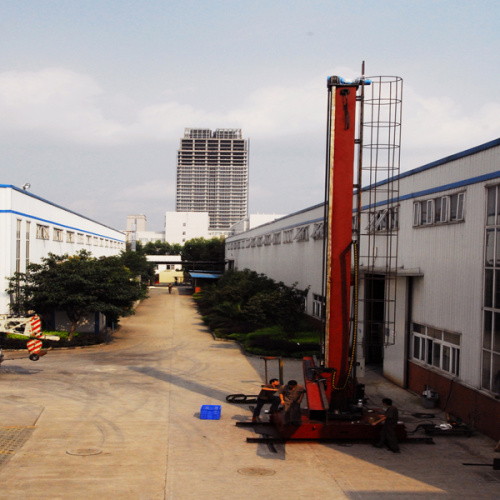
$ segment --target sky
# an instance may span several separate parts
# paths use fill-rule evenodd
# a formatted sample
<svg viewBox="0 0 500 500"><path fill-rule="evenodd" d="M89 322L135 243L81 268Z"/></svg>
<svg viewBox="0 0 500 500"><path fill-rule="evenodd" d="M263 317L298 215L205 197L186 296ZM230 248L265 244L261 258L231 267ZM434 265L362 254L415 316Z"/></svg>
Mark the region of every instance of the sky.
<svg viewBox="0 0 500 500"><path fill-rule="evenodd" d="M406 171L500 137L500 29L500 1L385 0L264 0L2 0L0 7L0 183L21 187L29 181L31 193L117 229L124 229L128 214L146 214L148 231L162 231L165 211L175 211L176 153L185 128L240 128L250 144L249 213L289 214L323 201L326 142L327 76L358 77L364 60L366 76L397 76L403 79L401 171Z"/></svg>

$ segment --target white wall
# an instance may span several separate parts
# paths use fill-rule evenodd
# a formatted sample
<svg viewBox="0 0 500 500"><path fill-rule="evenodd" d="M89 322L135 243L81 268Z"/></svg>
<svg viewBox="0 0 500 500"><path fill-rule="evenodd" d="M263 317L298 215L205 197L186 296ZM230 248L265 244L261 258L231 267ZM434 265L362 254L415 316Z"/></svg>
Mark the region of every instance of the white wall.
<svg viewBox="0 0 500 500"><path fill-rule="evenodd" d="M202 237L206 239L210 238L208 229L209 227L209 216L208 212L165 212L165 241L172 244L174 243L183 244L187 241L193 238Z"/></svg>
<svg viewBox="0 0 500 500"><path fill-rule="evenodd" d="M460 380L466 385L477 388L481 385L482 314L486 187L500 183L500 141L496 140L400 175L399 184L398 274L395 331L395 343L384 348L384 372L390 378L403 386L406 372L410 322L415 322L461 335L460 354ZM238 269L249 268L289 285L297 282L300 289L311 287L306 311L311 314L312 293L321 294L322 272L321 265L323 239L315 240L310 237L314 227L323 220L323 205L318 205L240 234L228 237L226 241L226 257ZM424 227L413 227L413 202L465 191L464 220L445 224L434 224ZM280 233L282 237L287 230L294 229L294 236L299 228L309 226L309 240L301 242L266 244L267 236ZM382 231L376 245L379 256L385 253L385 236ZM368 205L368 193L364 191L362 206ZM382 210L384 196L377 198ZM407 289L407 280L411 280L412 290ZM364 316L360 306L360 320ZM360 255L368 254L361 248Z"/></svg>
<svg viewBox="0 0 500 500"><path fill-rule="evenodd" d="M94 257L117 255L125 248L125 237L123 233L73 212L18 188L8 185L0 185L0 314L9 314L10 297L4 291L7 286L7 278L13 275L16 270L16 261L17 247L19 246L19 271L26 272L27 252L29 250L29 262L37 263L50 252L59 255L66 254L73 255L84 249L90 251ZM48 228L48 240L37 237L37 225ZM21 222L20 240L17 244L17 220ZM62 241L54 240L56 233L60 234ZM29 239L26 233L29 226Z"/></svg>

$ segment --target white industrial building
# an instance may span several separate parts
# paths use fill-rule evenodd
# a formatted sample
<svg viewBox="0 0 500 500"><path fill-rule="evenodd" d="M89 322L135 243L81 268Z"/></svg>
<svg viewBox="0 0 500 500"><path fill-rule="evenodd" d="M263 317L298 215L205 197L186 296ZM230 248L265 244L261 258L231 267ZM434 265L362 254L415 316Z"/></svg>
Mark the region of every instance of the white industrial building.
<svg viewBox="0 0 500 500"><path fill-rule="evenodd" d="M118 255L125 247L125 234L71 211L14 186L2 184L0 188L0 242L1 248L0 271L0 314L10 314L10 296L4 291L7 287L7 279L17 272L25 272L29 263L38 263L50 253L58 255L73 255L84 249L90 252L95 257Z"/></svg>
<svg viewBox="0 0 500 500"><path fill-rule="evenodd" d="M188 240L201 237L207 239L212 237L209 231L209 212L165 212L165 224L164 241L173 244L179 244L183 245Z"/></svg>
<svg viewBox="0 0 500 500"><path fill-rule="evenodd" d="M496 439L500 438L500 301L500 138L401 174L391 182L397 183L397 189L386 188L386 193L399 192L399 200L394 209L388 209L387 199L370 197L370 187L363 190L361 228L371 234L371 249L363 248L363 237L360 242L360 302L357 356L361 366L381 364L385 376L401 386L420 394L427 386L439 393L439 406ZM226 255L229 268L254 270L289 285L296 283L299 289L308 289L306 313L319 319L324 302L322 287L322 267L324 204L320 204L226 239ZM386 253L388 231L397 234L398 248L396 277L384 276L383 266L370 270L386 281L394 279L395 319L392 330L381 332L379 349L372 349L375 332L366 327L374 310L363 306L369 293L384 295L384 286L373 292L369 285L373 277L363 270L369 250L376 259Z"/></svg>

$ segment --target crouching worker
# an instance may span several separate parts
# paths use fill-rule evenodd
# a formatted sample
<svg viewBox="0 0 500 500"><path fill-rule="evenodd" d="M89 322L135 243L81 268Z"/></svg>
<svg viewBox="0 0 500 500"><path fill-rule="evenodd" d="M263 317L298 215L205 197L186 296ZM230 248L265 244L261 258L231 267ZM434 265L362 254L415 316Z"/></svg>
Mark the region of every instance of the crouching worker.
<svg viewBox="0 0 500 500"><path fill-rule="evenodd" d="M284 420L285 424L290 424L301 425L301 410L300 406L305 392L305 388L294 380L291 380L280 389L280 395L281 403L283 404L285 413L284 416Z"/></svg>
<svg viewBox="0 0 500 500"><path fill-rule="evenodd" d="M274 395L279 390L280 386L278 379L274 378L269 380L269 383L262 386L261 390L257 398L257 403L253 413L252 420L253 423L257 423L262 409L265 404L270 404L270 419L272 422L272 415L278 410L280 403L280 398Z"/></svg>
<svg viewBox="0 0 500 500"><path fill-rule="evenodd" d="M384 398L382 402L386 408L385 414L380 416L380 419L373 423L372 425L376 425L382 422L384 422L378 442L374 444L375 447L380 448L387 446L389 450L396 453L400 453L400 451L396 435L396 430L398 419L398 411L390 398Z"/></svg>

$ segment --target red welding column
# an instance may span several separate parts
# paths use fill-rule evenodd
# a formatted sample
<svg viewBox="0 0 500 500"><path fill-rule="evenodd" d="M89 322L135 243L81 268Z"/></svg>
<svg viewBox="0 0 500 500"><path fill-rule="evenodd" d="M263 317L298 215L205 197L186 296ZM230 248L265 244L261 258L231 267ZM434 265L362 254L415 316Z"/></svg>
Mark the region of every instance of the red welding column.
<svg viewBox="0 0 500 500"><path fill-rule="evenodd" d="M349 340L349 315L352 226L353 186L356 97L357 85L340 85L330 87L331 92L329 116L330 130L328 153L329 157L328 231L326 318L325 366L337 370L333 382L337 387L343 385L348 372Z"/></svg>

